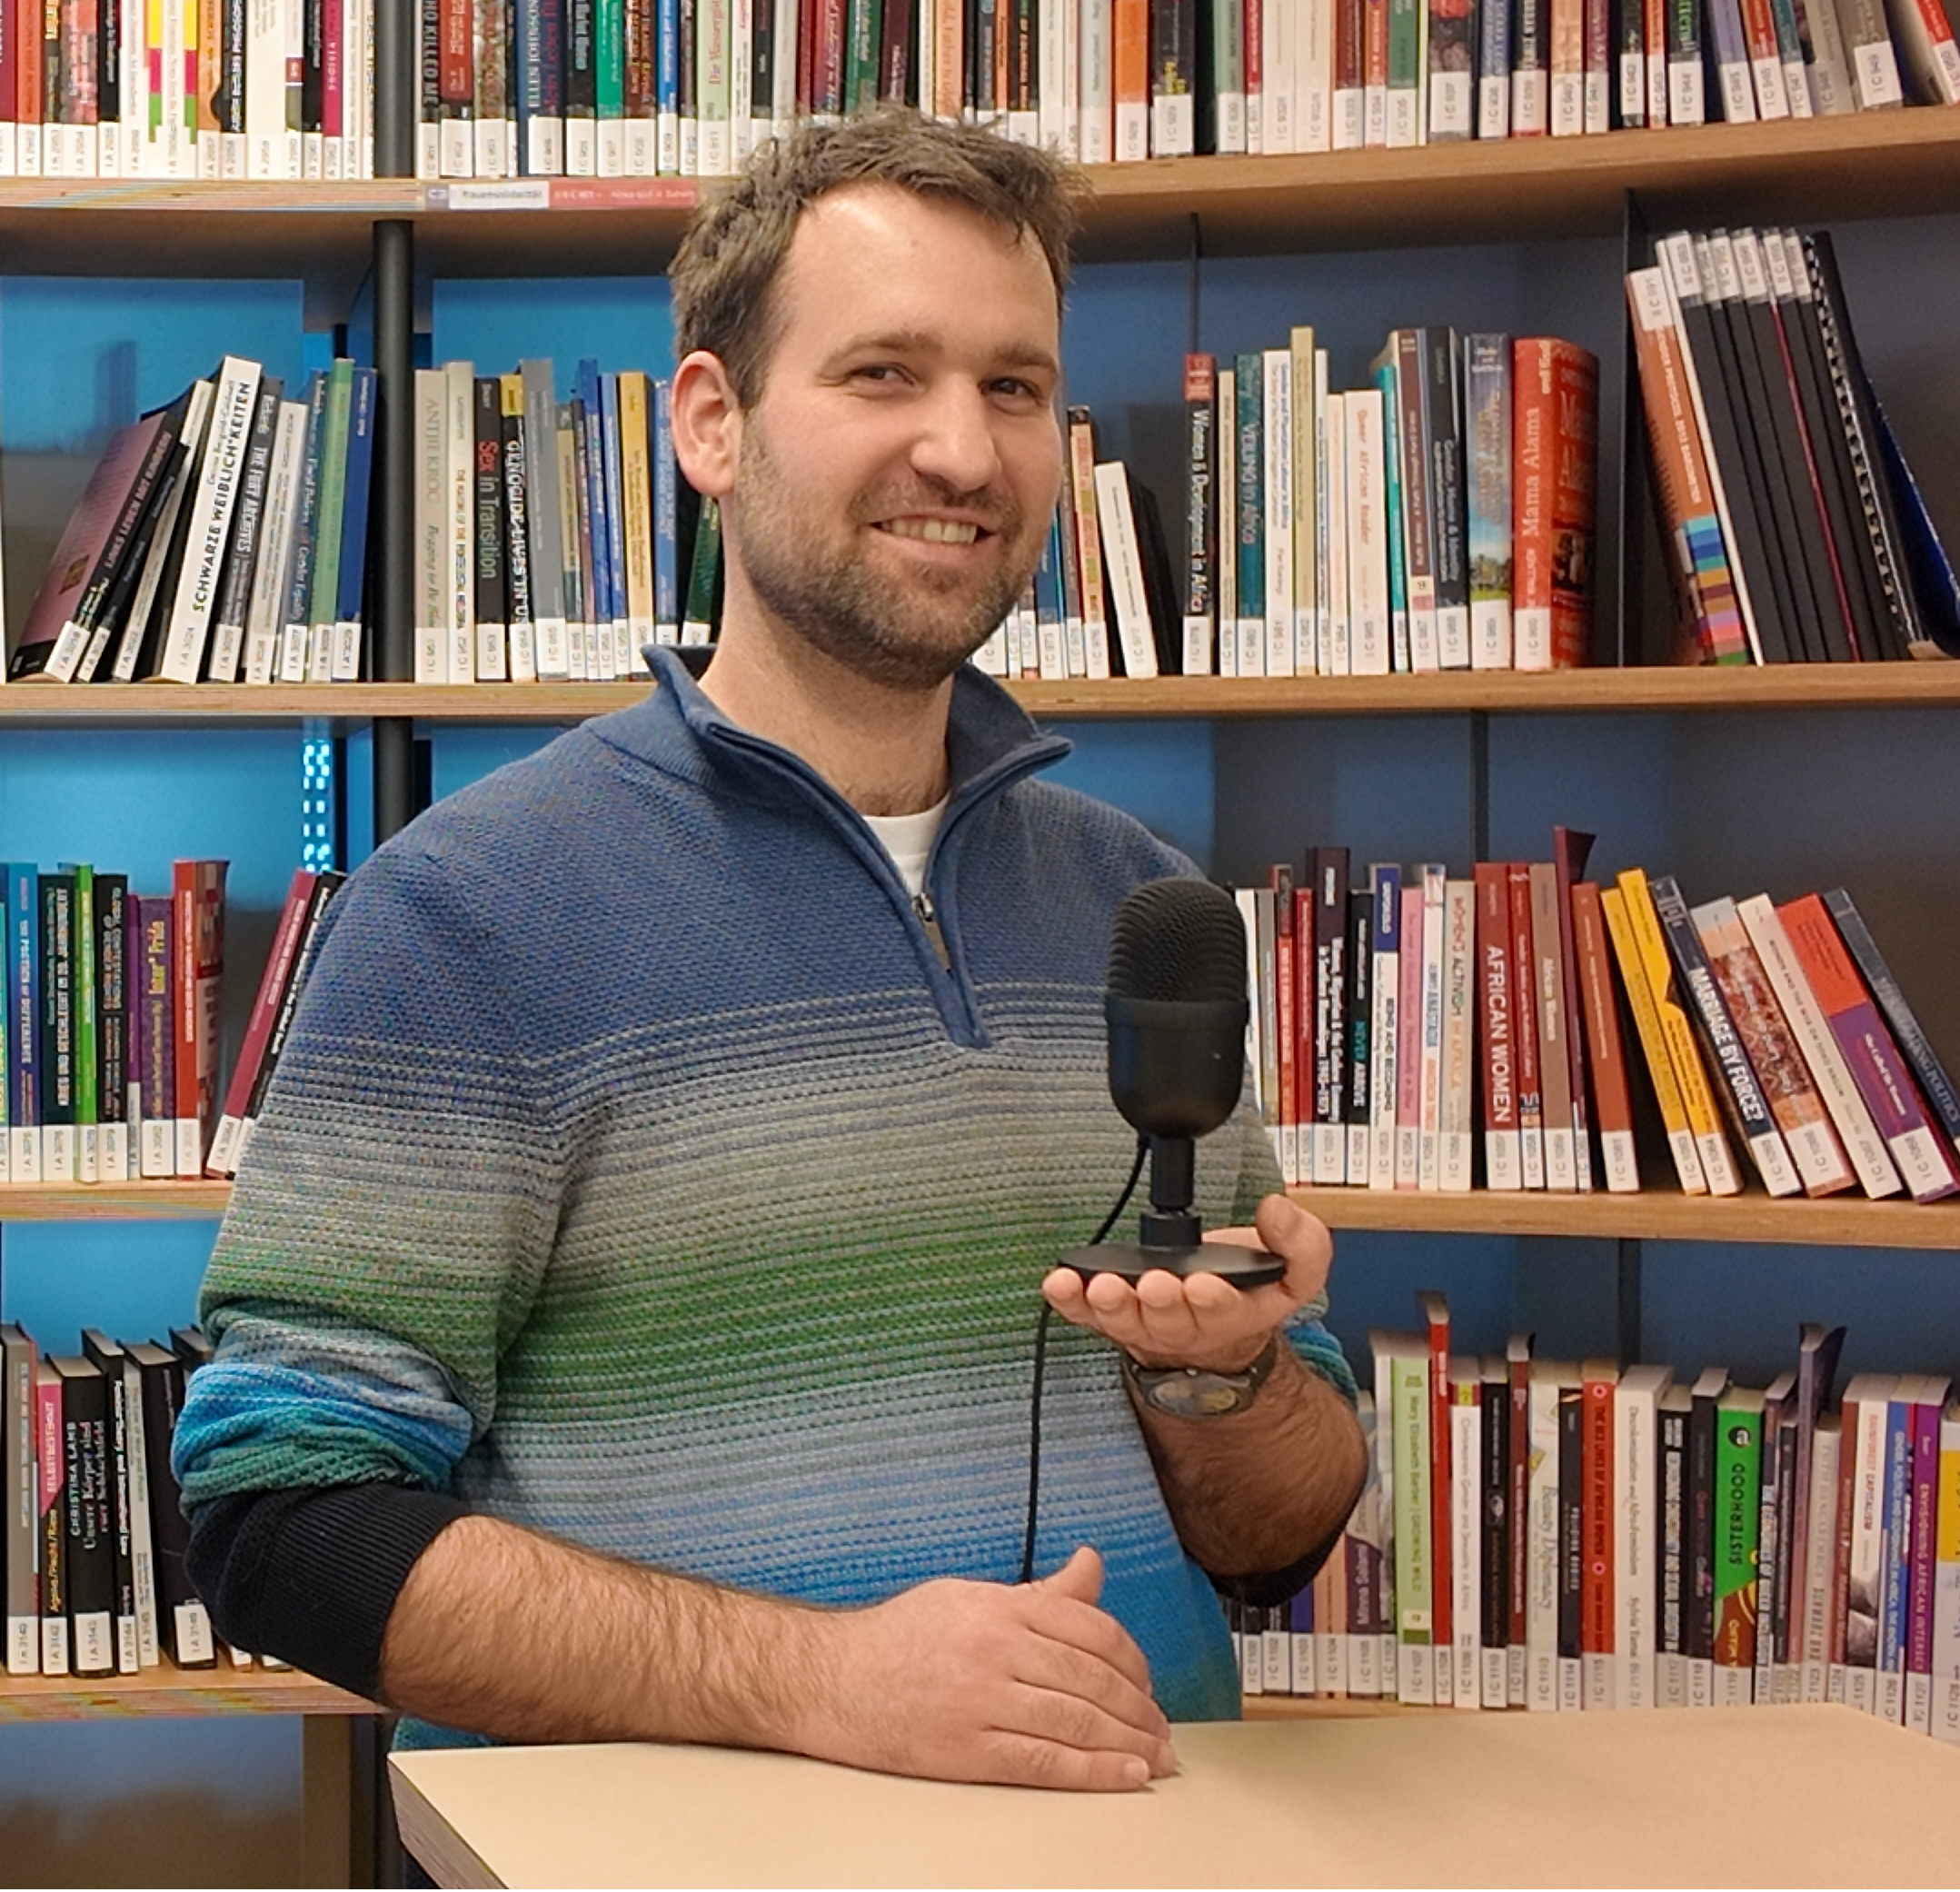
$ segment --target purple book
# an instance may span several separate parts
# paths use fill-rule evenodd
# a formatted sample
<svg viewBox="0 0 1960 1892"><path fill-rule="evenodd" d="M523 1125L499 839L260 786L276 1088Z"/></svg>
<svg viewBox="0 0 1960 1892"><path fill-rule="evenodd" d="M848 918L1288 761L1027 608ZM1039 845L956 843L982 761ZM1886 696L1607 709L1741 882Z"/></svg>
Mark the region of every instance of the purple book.
<svg viewBox="0 0 1960 1892"><path fill-rule="evenodd" d="M1910 1510L1905 1625L1906 1727L1931 1732L1934 1601L1935 1595L1941 1420L1951 1381L1927 1375L1914 1382Z"/></svg>
<svg viewBox="0 0 1960 1892"><path fill-rule="evenodd" d="M134 1006L140 1037L136 1070L142 1091L139 1133L140 1173L145 1178L167 1178L175 1174L174 968L172 943L174 903L170 894L144 895L136 900L141 948L135 961L140 981Z"/></svg>

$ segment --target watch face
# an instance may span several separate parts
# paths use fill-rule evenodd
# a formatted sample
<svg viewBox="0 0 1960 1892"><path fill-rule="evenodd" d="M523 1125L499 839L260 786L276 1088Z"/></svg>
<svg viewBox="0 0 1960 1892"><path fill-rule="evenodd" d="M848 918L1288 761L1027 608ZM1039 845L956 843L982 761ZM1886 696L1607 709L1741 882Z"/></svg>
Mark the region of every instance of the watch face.
<svg viewBox="0 0 1960 1892"><path fill-rule="evenodd" d="M1172 1415L1198 1418L1221 1416L1239 1409L1248 1403L1247 1388L1243 1380L1207 1372L1179 1372L1151 1382L1145 1395L1149 1405Z"/></svg>

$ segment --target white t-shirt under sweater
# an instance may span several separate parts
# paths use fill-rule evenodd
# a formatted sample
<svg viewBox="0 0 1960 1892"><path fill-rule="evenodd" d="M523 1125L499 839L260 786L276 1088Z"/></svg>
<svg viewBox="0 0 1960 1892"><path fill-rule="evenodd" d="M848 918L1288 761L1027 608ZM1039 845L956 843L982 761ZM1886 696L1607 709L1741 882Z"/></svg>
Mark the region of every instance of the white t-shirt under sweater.
<svg viewBox="0 0 1960 1892"><path fill-rule="evenodd" d="M893 816L864 816L870 829L891 856L910 896L916 900L922 891L924 872L930 849L950 798L943 795L932 807L918 812Z"/></svg>

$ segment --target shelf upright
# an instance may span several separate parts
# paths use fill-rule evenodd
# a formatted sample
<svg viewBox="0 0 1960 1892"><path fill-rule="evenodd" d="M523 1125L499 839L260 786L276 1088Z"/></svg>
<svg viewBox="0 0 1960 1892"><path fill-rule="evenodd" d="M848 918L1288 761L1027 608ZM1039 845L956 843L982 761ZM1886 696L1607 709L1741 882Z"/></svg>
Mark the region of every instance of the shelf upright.
<svg viewBox="0 0 1960 1892"><path fill-rule="evenodd" d="M413 225L410 220L387 218L373 224L374 332L380 399L377 501L380 516L373 582L373 665L375 681L409 683L413 675L413 352L414 270ZM413 176L418 96L418 9L383 5L375 13L375 171L377 177L406 178ZM403 828L417 812L413 718L384 715L372 724L375 844Z"/></svg>

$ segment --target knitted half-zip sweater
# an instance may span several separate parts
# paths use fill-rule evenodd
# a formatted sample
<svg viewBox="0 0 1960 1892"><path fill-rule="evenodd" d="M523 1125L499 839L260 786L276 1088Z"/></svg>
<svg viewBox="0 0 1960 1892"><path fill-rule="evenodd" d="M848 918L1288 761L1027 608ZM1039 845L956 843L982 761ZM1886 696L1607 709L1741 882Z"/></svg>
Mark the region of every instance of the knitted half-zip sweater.
<svg viewBox="0 0 1960 1892"><path fill-rule="evenodd" d="M665 652L656 692L443 801L374 855L338 896L208 1270L200 1311L218 1352L191 1380L175 1449L187 1507L247 1493L388 1483L422 1488L612 1554L721 1583L831 1604L866 1604L936 1576L1014 1580L1025 1518L1031 1355L1042 1275L1103 1220L1129 1168L1135 1138L1109 1099L1101 1001L1113 909L1138 882L1192 866L1111 808L1030 777L1067 751L981 676L962 672L953 697L950 801L916 904L861 818L801 760L730 724ZM1173 1718L1235 1715L1239 1684L1217 1597L1179 1545L1108 1343L1059 1323L1048 1353L1037 1568L1046 1572L1086 1542L1108 1560L1104 1602L1139 1642ZM1265 1136L1247 1111L1199 1147L1198 1205L1210 1227L1245 1220L1278 1180ZM1351 1395L1348 1367L1312 1308L1290 1336L1308 1363Z"/></svg>

